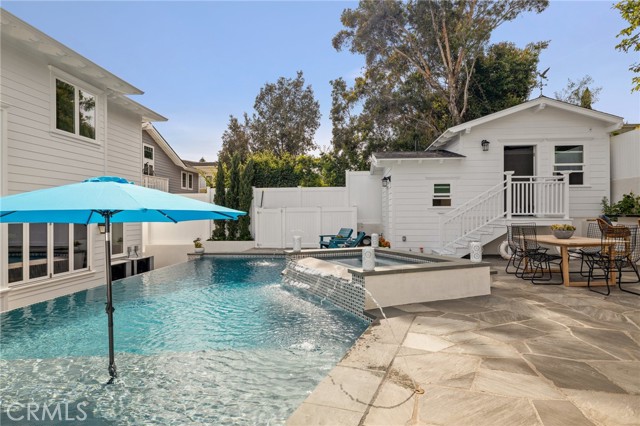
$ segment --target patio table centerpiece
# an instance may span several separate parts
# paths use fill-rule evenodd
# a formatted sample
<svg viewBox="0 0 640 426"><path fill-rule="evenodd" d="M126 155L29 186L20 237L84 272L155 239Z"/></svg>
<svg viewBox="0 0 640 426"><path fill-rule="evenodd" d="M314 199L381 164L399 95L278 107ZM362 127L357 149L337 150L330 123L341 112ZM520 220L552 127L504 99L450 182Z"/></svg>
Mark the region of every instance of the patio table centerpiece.
<svg viewBox="0 0 640 426"><path fill-rule="evenodd" d="M550 227L554 236L559 239L568 239L572 237L576 229L576 227L572 225L568 224L552 224Z"/></svg>

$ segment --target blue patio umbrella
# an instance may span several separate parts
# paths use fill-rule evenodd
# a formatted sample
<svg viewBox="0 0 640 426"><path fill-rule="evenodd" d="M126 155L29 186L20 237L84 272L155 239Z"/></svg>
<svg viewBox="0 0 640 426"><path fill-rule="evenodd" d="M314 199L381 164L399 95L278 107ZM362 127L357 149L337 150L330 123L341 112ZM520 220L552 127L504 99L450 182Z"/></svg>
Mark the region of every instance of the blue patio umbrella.
<svg viewBox="0 0 640 426"><path fill-rule="evenodd" d="M135 185L123 178L107 176L88 179L83 182L18 194L0 198L0 223L65 223L82 224L105 223L106 277L107 293L106 312L108 316L109 340L109 372L111 377L110 384L117 376L114 355L112 290L110 224L115 223L142 222L175 222L198 220L214 220L218 219L233 220L247 213L177 195Z"/></svg>

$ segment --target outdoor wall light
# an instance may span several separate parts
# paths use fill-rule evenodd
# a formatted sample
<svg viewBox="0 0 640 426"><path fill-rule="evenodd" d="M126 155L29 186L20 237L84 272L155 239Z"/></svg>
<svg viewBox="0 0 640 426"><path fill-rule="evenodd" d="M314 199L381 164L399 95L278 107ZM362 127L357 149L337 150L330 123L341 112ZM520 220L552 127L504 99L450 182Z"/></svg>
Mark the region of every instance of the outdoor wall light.
<svg viewBox="0 0 640 426"><path fill-rule="evenodd" d="M106 224L104 223L99 223L97 224L100 234L106 234Z"/></svg>
<svg viewBox="0 0 640 426"><path fill-rule="evenodd" d="M490 143L488 140L483 140L481 141L482 149L484 152L489 151L489 147Z"/></svg>
<svg viewBox="0 0 640 426"><path fill-rule="evenodd" d="M382 178L382 186L386 188L391 180L391 176L387 176Z"/></svg>

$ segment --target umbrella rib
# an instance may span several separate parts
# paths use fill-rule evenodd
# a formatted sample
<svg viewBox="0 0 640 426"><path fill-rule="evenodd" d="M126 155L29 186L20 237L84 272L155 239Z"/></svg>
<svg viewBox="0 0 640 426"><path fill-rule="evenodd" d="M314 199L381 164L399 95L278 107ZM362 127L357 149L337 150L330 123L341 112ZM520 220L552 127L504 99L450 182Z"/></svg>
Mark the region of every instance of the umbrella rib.
<svg viewBox="0 0 640 426"><path fill-rule="evenodd" d="M216 213L222 215L220 216L224 216L230 219L234 220L235 218L234 216L230 215L220 212L216 212Z"/></svg>
<svg viewBox="0 0 640 426"><path fill-rule="evenodd" d="M167 218L175 223L178 223L178 221L177 221L161 210L156 210L160 213Z"/></svg>
<svg viewBox="0 0 640 426"><path fill-rule="evenodd" d="M16 211L9 211L11 212L7 212L0 215L0 218L7 216L11 214L16 213Z"/></svg>

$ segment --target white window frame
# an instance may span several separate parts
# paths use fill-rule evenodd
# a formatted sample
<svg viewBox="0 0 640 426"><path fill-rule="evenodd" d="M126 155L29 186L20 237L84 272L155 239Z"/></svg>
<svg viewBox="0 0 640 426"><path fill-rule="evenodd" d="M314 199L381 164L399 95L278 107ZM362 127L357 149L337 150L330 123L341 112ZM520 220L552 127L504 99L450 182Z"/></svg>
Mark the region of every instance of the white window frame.
<svg viewBox="0 0 640 426"><path fill-rule="evenodd" d="M448 209L452 207L452 184L449 182L442 182L434 182L432 188L432 196L431 207L441 209L439 208ZM445 194L446 193L436 193L436 185L449 185L449 192ZM436 200L449 200L449 206L435 205Z"/></svg>
<svg viewBox="0 0 640 426"><path fill-rule="evenodd" d="M181 185L181 189L189 190L193 190L193 173L185 172L186 171L181 171L181 179L180 181ZM186 184L185 186L185 182L186 180Z"/></svg>
<svg viewBox="0 0 640 426"><path fill-rule="evenodd" d="M65 72L50 65L50 88L51 92L50 113L50 130L52 134L73 140L96 144L100 144L102 140L101 126L103 114L103 106L104 92L97 88ZM63 130L57 129L57 95L56 90L57 80L60 80L75 87L74 116L75 128L73 133ZM83 136L79 134L78 106L78 89L95 96L95 139Z"/></svg>
<svg viewBox="0 0 640 426"><path fill-rule="evenodd" d="M570 184L571 187L578 187L587 185L587 173L586 150L586 145L583 143L555 143L553 146L553 162L552 171L553 175L561 176L563 171L557 171L555 167L572 166L570 167L580 166L582 170L578 171L567 170L568 172L577 173L582 173L582 183L578 184ZM556 148L565 146L582 146L582 163L556 163Z"/></svg>
<svg viewBox="0 0 640 426"><path fill-rule="evenodd" d="M48 223L46 232L47 246L47 260L46 258L47 271L45 275L33 278L29 278L30 258L30 224L23 222L22 237L22 280L16 281L9 283L7 278L7 288L24 285L28 283L41 282L62 277L71 276L85 273L91 269L91 261L93 250L91 226L87 228L87 253L86 268L75 269L74 260L74 240L73 224L69 224L69 270L58 273L54 273L54 227L52 223ZM2 263L4 271L3 275L8 273L9 264L4 253Z"/></svg>
<svg viewBox="0 0 640 426"><path fill-rule="evenodd" d="M147 144L143 143L142 153L143 167L143 172L144 170L144 166L147 162L152 169L151 168L151 173L146 174L150 176L155 176L155 150L154 146ZM145 150L146 148L150 148L152 153L152 159L149 159L145 157Z"/></svg>

